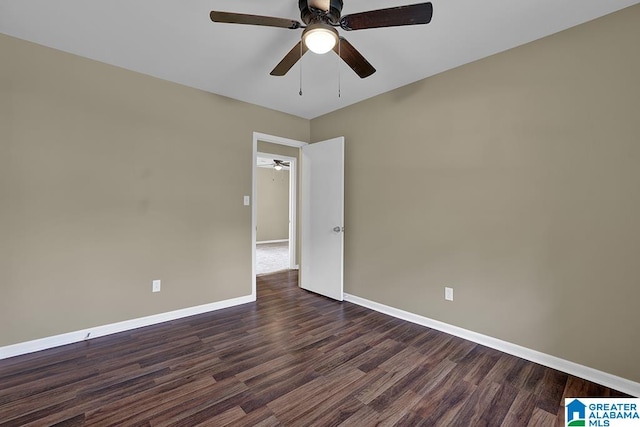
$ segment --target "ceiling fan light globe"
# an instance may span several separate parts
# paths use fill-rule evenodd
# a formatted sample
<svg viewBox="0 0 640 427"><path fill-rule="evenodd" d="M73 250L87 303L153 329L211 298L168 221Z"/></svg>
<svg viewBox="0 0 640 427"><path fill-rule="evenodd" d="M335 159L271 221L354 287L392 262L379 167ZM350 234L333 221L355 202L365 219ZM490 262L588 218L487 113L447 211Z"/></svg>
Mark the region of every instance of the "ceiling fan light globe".
<svg viewBox="0 0 640 427"><path fill-rule="evenodd" d="M274 166L274 169L277 171L279 171L283 169L284 168L280 165L278 164Z"/></svg>
<svg viewBox="0 0 640 427"><path fill-rule="evenodd" d="M317 54L324 54L332 50L338 42L338 38L337 31L329 26L321 24L317 26L310 26L303 34L303 41L309 50Z"/></svg>

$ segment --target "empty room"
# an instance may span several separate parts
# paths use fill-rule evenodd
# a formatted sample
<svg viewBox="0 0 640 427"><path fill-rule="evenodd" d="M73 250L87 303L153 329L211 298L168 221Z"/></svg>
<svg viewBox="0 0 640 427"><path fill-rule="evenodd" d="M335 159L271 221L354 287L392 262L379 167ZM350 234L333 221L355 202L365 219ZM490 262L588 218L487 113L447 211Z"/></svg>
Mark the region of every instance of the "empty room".
<svg viewBox="0 0 640 427"><path fill-rule="evenodd" d="M0 426L279 426L344 425L517 426L617 425L581 402L630 402L640 396L640 266L640 52L640 1L542 0L526 3L503 0L414 3L395 0L153 1L5 0L0 7ZM259 173L283 184L278 197L285 212L277 233L267 234L259 216ZM256 246L287 242L287 261L265 274L257 268ZM285 165L286 181L274 169Z"/></svg>

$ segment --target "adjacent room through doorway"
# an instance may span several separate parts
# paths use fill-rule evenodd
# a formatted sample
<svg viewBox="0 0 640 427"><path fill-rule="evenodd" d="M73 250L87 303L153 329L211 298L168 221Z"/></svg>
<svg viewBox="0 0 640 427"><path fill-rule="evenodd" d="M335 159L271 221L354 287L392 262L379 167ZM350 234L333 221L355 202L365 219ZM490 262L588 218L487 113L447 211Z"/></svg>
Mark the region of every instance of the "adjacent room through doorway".
<svg viewBox="0 0 640 427"><path fill-rule="evenodd" d="M289 269L289 241L284 242L266 243L258 242L256 246L256 274L258 275L271 273Z"/></svg>
<svg viewBox="0 0 640 427"><path fill-rule="evenodd" d="M290 218L291 202L290 198L291 182L291 164L294 159L270 154L260 153L257 158L256 167L256 191L257 216L256 233L256 275L275 272L289 269L291 265L290 254Z"/></svg>

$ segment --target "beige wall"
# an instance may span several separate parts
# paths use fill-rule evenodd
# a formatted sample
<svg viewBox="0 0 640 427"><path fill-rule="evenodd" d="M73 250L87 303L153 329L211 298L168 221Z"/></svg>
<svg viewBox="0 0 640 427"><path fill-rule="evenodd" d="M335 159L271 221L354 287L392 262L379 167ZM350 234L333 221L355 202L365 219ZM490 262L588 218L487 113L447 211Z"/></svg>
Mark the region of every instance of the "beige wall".
<svg viewBox="0 0 640 427"><path fill-rule="evenodd" d="M518 344L640 382L640 342L638 338L640 285L640 59L640 5L604 18L402 88L311 121L313 142L339 135L346 136L345 279L346 292ZM455 302L444 302L444 286L455 288Z"/></svg>
<svg viewBox="0 0 640 427"><path fill-rule="evenodd" d="M257 229L256 238L258 242L264 241L281 240L285 240L289 238L289 170L284 169L279 171L272 168L259 167L257 170L256 184L257 190Z"/></svg>
<svg viewBox="0 0 640 427"><path fill-rule="evenodd" d="M0 35L0 167L0 346L251 294L251 209L242 205L242 196L251 194L251 165L253 131L302 140L309 140L309 121L185 87ZM151 280L162 279L162 292L151 293Z"/></svg>
<svg viewBox="0 0 640 427"><path fill-rule="evenodd" d="M299 160L299 148L263 141L258 141L257 146L257 151L260 153L265 153L284 156L288 157L292 157ZM306 139L300 142L308 142Z"/></svg>

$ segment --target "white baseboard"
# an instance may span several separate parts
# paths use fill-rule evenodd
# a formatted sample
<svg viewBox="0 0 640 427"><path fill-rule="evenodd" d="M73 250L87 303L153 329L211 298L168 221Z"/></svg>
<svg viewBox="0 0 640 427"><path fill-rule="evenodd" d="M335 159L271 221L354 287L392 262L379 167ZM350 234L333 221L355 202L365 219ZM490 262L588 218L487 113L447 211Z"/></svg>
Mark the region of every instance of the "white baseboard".
<svg viewBox="0 0 640 427"><path fill-rule="evenodd" d="M601 371L518 345L465 329L419 315L405 311L349 294L344 293L344 300L397 318L444 332L518 357L558 370L611 388L640 398L640 383L632 381Z"/></svg>
<svg viewBox="0 0 640 427"><path fill-rule="evenodd" d="M251 295L217 302L173 311L96 327L81 330L34 340L16 344L0 347L0 360L8 358L90 339L147 326L191 316L222 309L255 301L256 297Z"/></svg>
<svg viewBox="0 0 640 427"><path fill-rule="evenodd" d="M277 240L261 241L257 241L256 243L257 245L262 244L279 243L289 242L288 241L288 239L280 239L282 240Z"/></svg>

